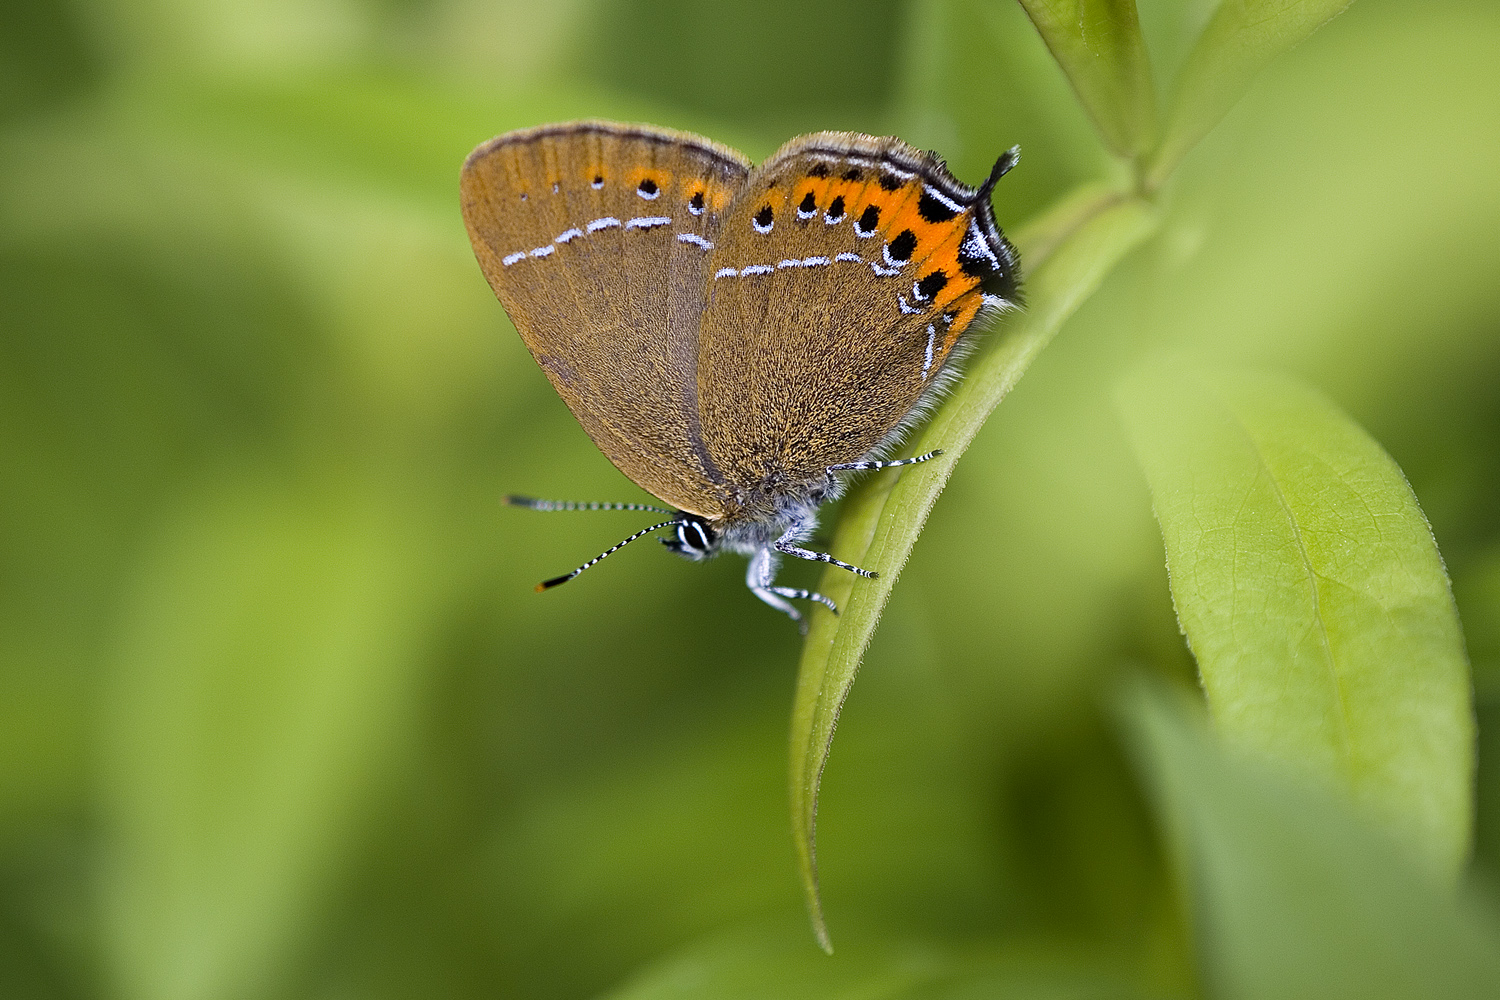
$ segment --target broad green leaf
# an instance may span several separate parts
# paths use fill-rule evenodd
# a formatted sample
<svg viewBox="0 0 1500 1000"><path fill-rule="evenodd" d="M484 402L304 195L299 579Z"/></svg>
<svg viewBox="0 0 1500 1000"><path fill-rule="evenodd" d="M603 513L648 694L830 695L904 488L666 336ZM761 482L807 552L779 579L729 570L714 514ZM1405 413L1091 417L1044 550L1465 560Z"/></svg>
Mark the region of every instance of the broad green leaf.
<svg viewBox="0 0 1500 1000"><path fill-rule="evenodd" d="M1156 151L1146 179L1147 190L1155 189L1169 176L1183 157L1206 135L1241 98L1256 75L1277 56L1297 45L1349 6L1352 0L1223 0L1189 54L1177 78L1160 147Z"/></svg>
<svg viewBox="0 0 1500 1000"><path fill-rule="evenodd" d="M1500 996L1500 923L1465 892L1456 897L1384 831L1361 821L1341 798L1299 783L1280 764L1224 750L1193 717L1188 700L1142 682L1131 686L1122 704L1140 767L1172 846L1193 915L1210 995L1233 1000L1344 1000Z"/></svg>
<svg viewBox="0 0 1500 1000"><path fill-rule="evenodd" d="M104 947L115 991L121 997L166 1000L259 996L288 971L357 829L360 815L407 735L418 633L430 607L430 584L412 547L411 526L370 500L368 490L283 489L257 476L239 475L199 500L164 536L140 578L127 615L109 698L105 699L104 788L108 846L103 889Z"/></svg>
<svg viewBox="0 0 1500 1000"><path fill-rule="evenodd" d="M913 454L940 448L945 454L898 477L893 470L869 478L847 497L832 548L839 557L880 573L878 579L858 582L841 569L826 573L819 588L839 604L841 617L816 612L800 665L791 732L790 791L794 837L813 927L822 947L831 950L818 891L815 851L815 823L819 784L840 710L897 577L953 467L984 422L1058 330L1127 252L1153 232L1157 218L1147 204L1100 188L1089 188L1015 235L1026 277L1027 309L987 335L988 345L969 367L967 377L939 409L913 448Z"/></svg>
<svg viewBox="0 0 1500 1000"><path fill-rule="evenodd" d="M1469 847L1475 730L1462 636L1447 579L1427 523L1401 471L1377 443L1320 395L1282 379L1241 373L1201 372L1162 365L1136 373L1123 384L1119 396L1163 532L1178 620L1195 655L1216 723L1227 737L1335 782L1416 844L1447 874L1456 872Z"/></svg>
<svg viewBox="0 0 1500 1000"><path fill-rule="evenodd" d="M1071 83L1108 147L1119 156L1132 158L1148 150L1156 132L1155 94L1149 58L1143 41L1134 0L1020 0L1026 12Z"/></svg>

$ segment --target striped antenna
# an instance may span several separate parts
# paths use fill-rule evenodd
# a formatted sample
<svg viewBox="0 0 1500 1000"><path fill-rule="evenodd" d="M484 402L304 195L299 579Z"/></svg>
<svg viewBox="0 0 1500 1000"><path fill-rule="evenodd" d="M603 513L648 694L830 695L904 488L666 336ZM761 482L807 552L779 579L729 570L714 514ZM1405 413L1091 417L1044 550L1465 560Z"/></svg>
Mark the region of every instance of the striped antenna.
<svg viewBox="0 0 1500 1000"><path fill-rule="evenodd" d="M676 514L674 510L649 505L629 503L572 502L568 501L546 500L514 495L505 495L502 499L505 504L541 511L643 511L667 514Z"/></svg>
<svg viewBox="0 0 1500 1000"><path fill-rule="evenodd" d="M631 535L569 573L540 583L535 588L537 593L569 581L616 551L641 537L662 528L678 523L676 518L641 530Z"/></svg>

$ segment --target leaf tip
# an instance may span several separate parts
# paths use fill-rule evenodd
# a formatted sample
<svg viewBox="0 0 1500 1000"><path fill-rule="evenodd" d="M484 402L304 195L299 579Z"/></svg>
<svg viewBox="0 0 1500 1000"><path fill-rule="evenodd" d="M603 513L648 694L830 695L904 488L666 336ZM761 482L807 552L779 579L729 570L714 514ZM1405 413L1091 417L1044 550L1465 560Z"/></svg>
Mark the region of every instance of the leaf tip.
<svg viewBox="0 0 1500 1000"><path fill-rule="evenodd" d="M814 904L815 908L810 910L810 917L816 941L820 949L828 956L832 956L834 951L824 918L822 914L820 904Z"/></svg>

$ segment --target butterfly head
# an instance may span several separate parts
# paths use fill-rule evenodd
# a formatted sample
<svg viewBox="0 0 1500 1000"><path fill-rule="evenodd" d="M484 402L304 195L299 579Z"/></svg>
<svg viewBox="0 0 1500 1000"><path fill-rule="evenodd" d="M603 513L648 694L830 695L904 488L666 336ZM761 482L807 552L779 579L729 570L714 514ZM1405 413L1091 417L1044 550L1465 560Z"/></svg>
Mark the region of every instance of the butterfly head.
<svg viewBox="0 0 1500 1000"><path fill-rule="evenodd" d="M673 524L674 531L672 535L661 538L661 542L670 550L683 557L695 561L701 561L715 554L719 545L719 536L707 520L697 515L686 512L680 512L678 518Z"/></svg>

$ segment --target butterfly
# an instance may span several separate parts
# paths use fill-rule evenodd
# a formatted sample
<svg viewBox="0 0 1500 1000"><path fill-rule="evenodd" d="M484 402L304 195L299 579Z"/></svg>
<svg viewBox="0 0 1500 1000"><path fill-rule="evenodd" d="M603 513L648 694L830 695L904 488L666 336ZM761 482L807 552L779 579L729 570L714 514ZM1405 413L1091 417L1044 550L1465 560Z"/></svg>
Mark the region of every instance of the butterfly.
<svg viewBox="0 0 1500 1000"><path fill-rule="evenodd" d="M667 505L575 503L508 496L507 502L538 510L625 509L670 514L538 590L567 582L628 543L665 527L665 546L694 561L728 550L748 556L747 586L761 600L807 626L793 599L836 605L819 593L774 583L781 556L829 563L866 578L876 574L803 546L816 527L817 507L842 493L848 473L924 462L941 452L892 461L882 460L957 371L967 332L981 314L1019 305L1018 257L995 223L990 192L1020 157L1016 147L1003 154L978 189L955 180L941 159L894 138L825 131L793 138L757 168L735 150L696 135L650 126L592 120L540 126L504 134L476 148L463 166L461 209L481 269L537 363L591 439L621 472Z"/></svg>

